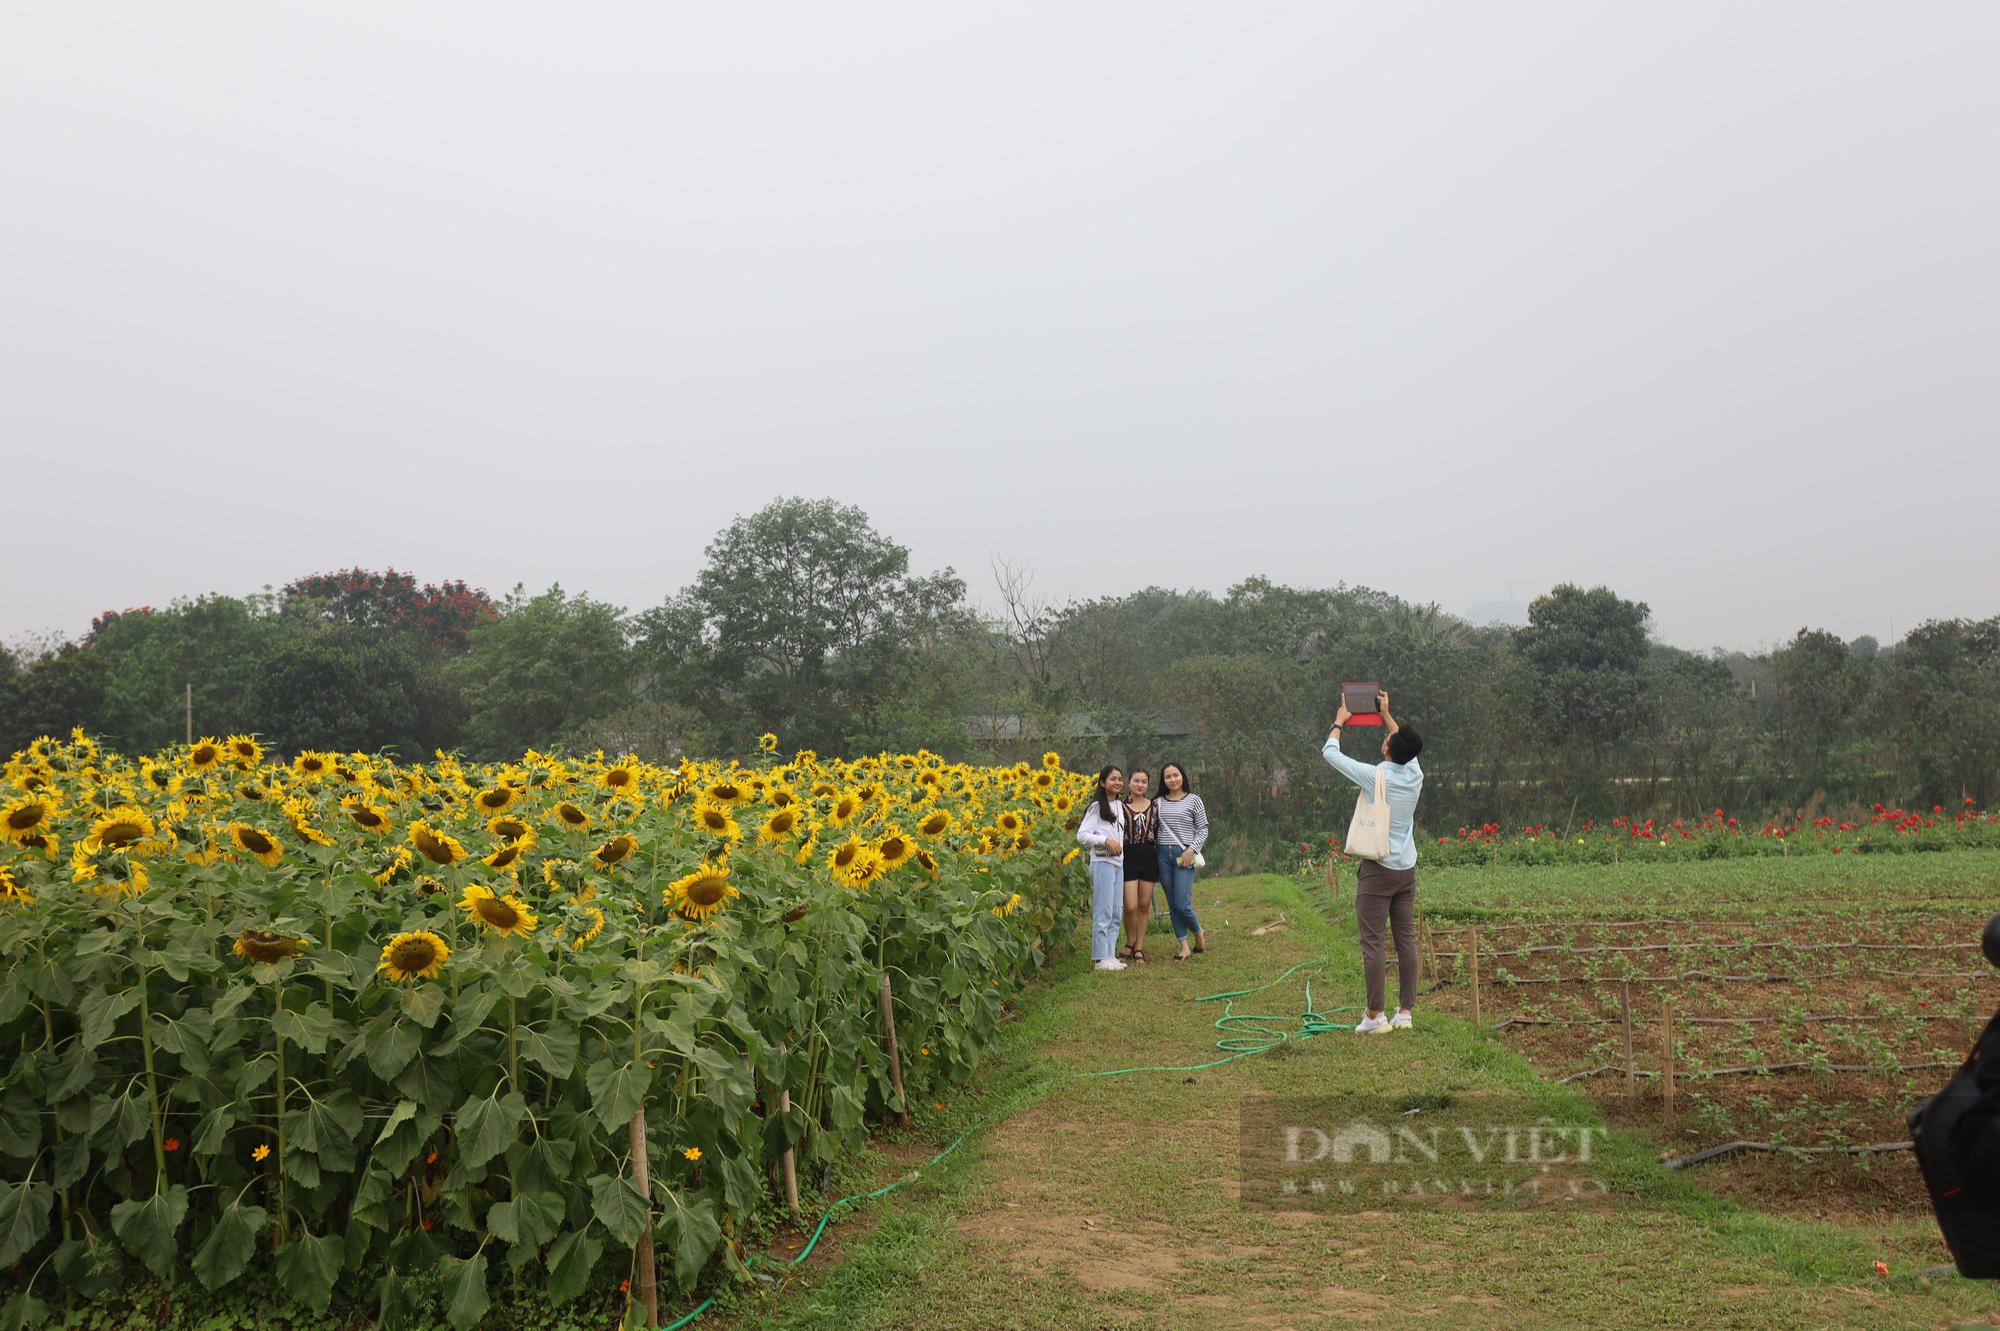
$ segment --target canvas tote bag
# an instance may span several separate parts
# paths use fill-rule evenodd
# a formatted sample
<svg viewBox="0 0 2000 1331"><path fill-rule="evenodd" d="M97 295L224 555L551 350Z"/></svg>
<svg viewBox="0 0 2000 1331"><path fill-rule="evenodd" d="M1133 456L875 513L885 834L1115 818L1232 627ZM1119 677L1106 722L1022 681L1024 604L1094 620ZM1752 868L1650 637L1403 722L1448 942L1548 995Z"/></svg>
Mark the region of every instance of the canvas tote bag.
<svg viewBox="0 0 2000 1331"><path fill-rule="evenodd" d="M1386 798L1386 771L1379 765L1376 769L1372 802L1366 789L1357 795L1357 803L1343 850L1351 857L1375 861L1386 859L1390 853L1390 810Z"/></svg>

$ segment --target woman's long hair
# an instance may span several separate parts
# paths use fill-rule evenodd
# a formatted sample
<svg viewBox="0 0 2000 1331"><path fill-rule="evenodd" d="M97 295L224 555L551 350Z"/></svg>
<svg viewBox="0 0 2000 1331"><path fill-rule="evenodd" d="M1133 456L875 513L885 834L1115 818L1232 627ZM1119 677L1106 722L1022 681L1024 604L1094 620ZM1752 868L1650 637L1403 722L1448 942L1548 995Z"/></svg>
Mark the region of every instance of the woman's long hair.
<svg viewBox="0 0 2000 1331"><path fill-rule="evenodd" d="M1107 777L1114 772L1123 772L1115 765L1107 765L1099 772L1093 797L1096 802L1100 818L1109 823L1115 823L1116 819L1106 785Z"/></svg>
<svg viewBox="0 0 2000 1331"><path fill-rule="evenodd" d="M1158 798L1165 798L1169 795L1166 779L1167 769L1172 768L1180 774L1182 781L1181 794L1184 796L1193 794L1191 783L1184 765L1176 761L1169 761L1161 764L1160 772L1161 780Z"/></svg>

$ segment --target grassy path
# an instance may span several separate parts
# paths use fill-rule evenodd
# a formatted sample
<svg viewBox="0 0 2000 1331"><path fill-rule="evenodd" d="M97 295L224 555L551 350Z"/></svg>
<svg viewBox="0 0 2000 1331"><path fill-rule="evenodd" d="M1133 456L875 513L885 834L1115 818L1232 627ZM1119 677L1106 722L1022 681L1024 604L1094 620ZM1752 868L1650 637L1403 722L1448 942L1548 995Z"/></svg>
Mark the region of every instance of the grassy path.
<svg viewBox="0 0 2000 1331"><path fill-rule="evenodd" d="M1062 1081L1017 1107L884 1205L879 1224L810 1290L740 1313L737 1326L884 1328L1310 1328L1373 1324L1486 1327L1949 1327L1995 1320L2000 1297L1966 1281L1926 1283L1909 1273L1945 1259L1930 1232L1911 1225L1889 1251L1855 1231L1770 1219L1711 1199L1690 1180L1648 1174L1653 1205L1618 1212L1458 1213L1394 1217L1244 1209L1236 1196L1239 1106L1245 1095L1316 1095L1347 1087L1385 1094L1509 1089L1561 1105L1570 1093L1538 1081L1520 1058L1456 1020L1427 1020L1420 1005L1417 1030L1376 1038L1333 1033L1207 1070ZM979 1086L923 1116L920 1135L942 1144L1018 1094L1064 1073L1213 1061L1221 1004L1194 1004L1194 997L1263 984L1294 963L1331 955L1314 997L1321 1012L1361 996L1351 915L1327 923L1287 878L1259 877L1202 883L1197 896L1214 948L1201 962L1171 965L1165 943L1150 966L1104 976L1071 964L1033 994ZM1298 978L1254 997L1250 1011L1297 1014L1305 1003ZM1899 1274L1887 1283L1871 1276L1874 1259L1885 1256ZM1249 931L1284 914L1289 926L1260 937Z"/></svg>

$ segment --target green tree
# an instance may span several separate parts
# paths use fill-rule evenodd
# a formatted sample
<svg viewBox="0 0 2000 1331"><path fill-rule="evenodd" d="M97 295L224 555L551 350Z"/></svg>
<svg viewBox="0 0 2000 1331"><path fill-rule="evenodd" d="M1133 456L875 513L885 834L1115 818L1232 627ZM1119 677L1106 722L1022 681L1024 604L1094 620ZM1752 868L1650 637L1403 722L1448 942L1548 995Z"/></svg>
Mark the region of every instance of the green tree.
<svg viewBox="0 0 2000 1331"><path fill-rule="evenodd" d="M1650 700L1643 678L1649 659L1648 624L1650 611L1645 604L1622 599L1606 586L1589 590L1563 583L1530 604L1529 625L1516 634L1517 648L1536 676L1535 719L1545 742L1553 749L1573 748L1594 768L1602 749L1620 743L1647 726Z"/></svg>
<svg viewBox="0 0 2000 1331"><path fill-rule="evenodd" d="M1843 640L1827 631L1801 629L1790 642L1771 653L1771 670L1778 695L1774 718L1782 755L1792 773L1815 785L1826 780L1831 753L1849 737L1853 721L1869 700L1870 661L1854 655Z"/></svg>
<svg viewBox="0 0 2000 1331"><path fill-rule="evenodd" d="M446 677L458 686L466 712L465 737L474 753L496 759L558 742L568 732L586 725L629 703L638 663L628 645L625 611L579 593L571 597L557 585L531 598L518 585L501 605L501 617L484 622L469 633L469 653L450 662Z"/></svg>
<svg viewBox="0 0 2000 1331"><path fill-rule="evenodd" d="M788 743L834 754L872 742L882 734L879 715L907 675L910 643L962 618L963 582L949 569L922 578L909 574L908 550L876 532L863 510L834 500L781 499L725 528L706 549L707 563L691 586L639 619L641 639L661 699L695 708L715 721L724 748L746 749L762 731L777 732Z"/></svg>
<svg viewBox="0 0 2000 1331"><path fill-rule="evenodd" d="M285 643L268 657L248 699L248 710L268 747L289 755L308 749L344 752L391 751L400 761L420 761L436 750L457 743L460 707L455 691L444 681L444 660L420 639L408 633L336 624Z"/></svg>
<svg viewBox="0 0 2000 1331"><path fill-rule="evenodd" d="M305 622L282 614L278 599L267 594L240 598L211 593L191 599L177 599L168 608L102 616L93 626L89 650L103 659L105 672L104 727L110 740L130 752L151 752L183 740L186 721L186 688L192 684L194 734L222 736L258 728L248 699L264 671L264 663L280 646L309 630Z"/></svg>
<svg viewBox="0 0 2000 1331"><path fill-rule="evenodd" d="M67 737L72 728L81 727L88 733L102 730L106 682L105 659L77 643L60 643L25 661L0 646L0 754L13 754L42 736Z"/></svg>
<svg viewBox="0 0 2000 1331"><path fill-rule="evenodd" d="M1903 769L1922 800L1950 806L1969 796L1984 806L2000 796L2000 616L1982 621L1952 620L1927 622L1908 634L1891 658L1882 692L1886 722L1895 731Z"/></svg>

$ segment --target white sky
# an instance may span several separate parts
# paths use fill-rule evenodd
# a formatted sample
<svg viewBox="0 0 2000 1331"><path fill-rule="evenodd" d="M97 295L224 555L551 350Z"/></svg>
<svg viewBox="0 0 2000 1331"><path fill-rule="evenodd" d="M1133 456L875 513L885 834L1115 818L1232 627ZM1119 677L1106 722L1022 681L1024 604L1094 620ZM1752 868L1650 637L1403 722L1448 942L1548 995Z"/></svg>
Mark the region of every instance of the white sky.
<svg viewBox="0 0 2000 1331"><path fill-rule="evenodd" d="M926 569L952 563L989 599L992 555L1029 560L1044 592L1101 595L1151 583L1218 590L1251 573L1297 584L1365 583L1457 611L1577 580L1649 602L1667 642L1752 648L1809 625L1886 639L1926 617L1999 614L1996 412L2000 373L2000 9L1989 4L676 6L0 4L0 436L7 500L0 634L84 629L92 612L362 563L504 588L557 582L638 609L687 583L717 528L783 493L862 505Z"/></svg>

